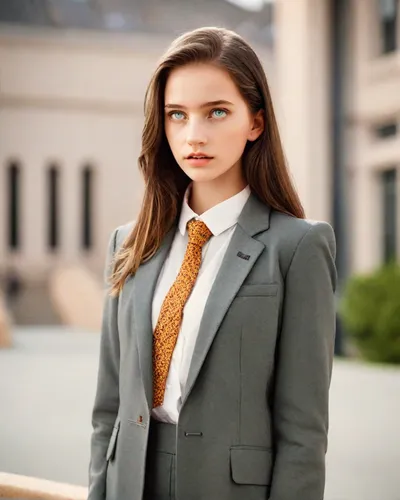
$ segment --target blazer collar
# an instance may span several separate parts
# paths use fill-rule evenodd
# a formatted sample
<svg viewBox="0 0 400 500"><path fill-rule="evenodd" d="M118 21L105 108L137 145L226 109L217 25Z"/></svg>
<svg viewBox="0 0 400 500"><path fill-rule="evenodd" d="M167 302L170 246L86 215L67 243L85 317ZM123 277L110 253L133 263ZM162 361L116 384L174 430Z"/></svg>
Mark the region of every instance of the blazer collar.
<svg viewBox="0 0 400 500"><path fill-rule="evenodd" d="M259 233L269 229L270 223L271 208L260 201L256 194L252 192L239 217L238 223L247 234L252 237Z"/></svg>

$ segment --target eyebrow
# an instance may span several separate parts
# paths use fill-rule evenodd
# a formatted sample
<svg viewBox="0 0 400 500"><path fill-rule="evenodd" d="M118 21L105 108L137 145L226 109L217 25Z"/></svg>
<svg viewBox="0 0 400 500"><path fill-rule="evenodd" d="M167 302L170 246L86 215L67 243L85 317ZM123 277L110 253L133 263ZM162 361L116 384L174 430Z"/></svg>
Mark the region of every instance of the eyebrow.
<svg viewBox="0 0 400 500"><path fill-rule="evenodd" d="M217 101L213 101L205 103L201 105L200 106L201 109L213 106L224 105L234 105L232 102L224 100L215 100ZM182 109L187 109L187 107L183 105L179 104L174 104L170 103L165 105L165 109L177 108Z"/></svg>

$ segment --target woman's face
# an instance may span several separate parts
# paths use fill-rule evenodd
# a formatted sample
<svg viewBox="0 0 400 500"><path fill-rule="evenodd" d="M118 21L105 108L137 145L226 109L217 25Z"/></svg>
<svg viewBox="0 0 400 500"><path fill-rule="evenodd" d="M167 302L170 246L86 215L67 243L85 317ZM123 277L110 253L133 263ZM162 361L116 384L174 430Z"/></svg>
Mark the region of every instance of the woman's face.
<svg viewBox="0 0 400 500"><path fill-rule="evenodd" d="M242 178L241 167L241 158L247 141L254 141L263 131L263 116L261 111L254 117L228 72L211 64L191 64L172 71L167 81L165 92L165 128L167 139L175 159L182 170L195 182L208 182L216 179L225 180Z"/></svg>

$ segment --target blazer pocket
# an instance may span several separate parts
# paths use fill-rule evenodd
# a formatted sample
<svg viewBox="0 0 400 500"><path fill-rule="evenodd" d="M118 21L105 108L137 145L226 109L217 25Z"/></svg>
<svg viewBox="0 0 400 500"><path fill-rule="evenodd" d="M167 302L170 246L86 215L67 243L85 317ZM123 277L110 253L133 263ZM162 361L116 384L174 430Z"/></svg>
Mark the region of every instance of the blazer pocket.
<svg viewBox="0 0 400 500"><path fill-rule="evenodd" d="M120 420L121 419L117 418L116 422L115 422L111 436L107 450L106 455L106 461L112 460L114 459L118 434L120 426Z"/></svg>
<svg viewBox="0 0 400 500"><path fill-rule="evenodd" d="M246 297L253 296L273 296L277 295L278 289L278 283L271 283L269 284L253 284L243 285L239 290L236 296L248 296Z"/></svg>
<svg viewBox="0 0 400 500"><path fill-rule="evenodd" d="M272 450L267 448L246 446L235 446L230 449L231 472L233 481L238 484L255 485L269 486L271 482L272 469L273 461Z"/></svg>

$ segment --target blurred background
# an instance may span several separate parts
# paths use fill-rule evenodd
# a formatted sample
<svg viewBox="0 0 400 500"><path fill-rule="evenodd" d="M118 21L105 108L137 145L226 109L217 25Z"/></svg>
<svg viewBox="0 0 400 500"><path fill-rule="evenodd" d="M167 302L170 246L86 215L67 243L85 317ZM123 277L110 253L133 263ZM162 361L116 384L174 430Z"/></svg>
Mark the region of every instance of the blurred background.
<svg viewBox="0 0 400 500"><path fill-rule="evenodd" d="M274 100L288 163L309 218L329 221L335 229L338 247L337 264L339 276L336 351L331 390L331 419L326 500L400 500L400 271L398 265L400 253L400 0L0 0L0 488L6 472L86 486L89 455L90 420L97 373L100 322L103 297L102 275L108 238L114 228L135 218L140 205L143 186L137 167L143 120L143 94L159 58L176 35L200 26L223 26L236 30L251 43L264 65Z"/></svg>

